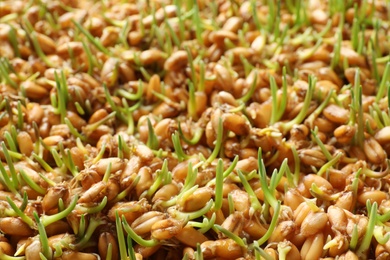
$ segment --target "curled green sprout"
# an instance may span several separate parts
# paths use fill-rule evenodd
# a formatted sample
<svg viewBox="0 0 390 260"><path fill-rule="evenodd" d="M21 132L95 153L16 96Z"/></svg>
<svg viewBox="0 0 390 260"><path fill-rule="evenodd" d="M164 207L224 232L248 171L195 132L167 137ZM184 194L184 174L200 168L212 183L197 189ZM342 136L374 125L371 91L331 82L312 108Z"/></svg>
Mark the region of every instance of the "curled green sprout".
<svg viewBox="0 0 390 260"><path fill-rule="evenodd" d="M168 211L169 214L174 217L180 220L186 221L198 218L210 211L214 203L212 199L210 199L210 201L206 203L206 205L202 208L199 210L193 212L187 213L181 212L173 208L169 208Z"/></svg>
<svg viewBox="0 0 390 260"><path fill-rule="evenodd" d="M142 246L149 247L153 247L158 245L159 243L159 241L155 239L146 240L142 238L142 237L135 233L133 229L131 228L126 219L123 215L122 218L122 223L123 227L125 230L131 237L135 242Z"/></svg>
<svg viewBox="0 0 390 260"><path fill-rule="evenodd" d="M278 220L279 215L281 208L281 202L277 200L277 204L275 208L274 209L274 213L270 224L266 233L258 240L257 241L258 244L261 245L265 243L270 237L274 231L276 227Z"/></svg>
<svg viewBox="0 0 390 260"><path fill-rule="evenodd" d="M139 82L139 86L136 93L131 93L123 89L118 89L117 92L118 94L127 99L133 101L138 100L142 98L143 90L143 83L140 79Z"/></svg>
<svg viewBox="0 0 390 260"><path fill-rule="evenodd" d="M199 228L198 231L203 234L210 230L214 225L216 218L216 214L214 211L210 219L204 217L202 223L201 223L197 221L190 221L186 224L190 226Z"/></svg>
<svg viewBox="0 0 390 260"><path fill-rule="evenodd" d="M52 259L53 253L51 247L49 246L49 242L44 225L41 222L37 213L35 212L33 213L37 224L39 234L39 238L41 243L42 249L42 253L46 259Z"/></svg>
<svg viewBox="0 0 390 260"><path fill-rule="evenodd" d="M237 235L233 233L219 225L215 224L214 223L214 228L218 230L218 231L222 233L229 238L233 240L240 246L244 248L247 246L244 239L243 239Z"/></svg>
<svg viewBox="0 0 390 260"><path fill-rule="evenodd" d="M68 207L64 210L56 214L52 215L47 215L41 216L41 222L45 227L66 217L71 213L76 206L77 205L78 197L76 194Z"/></svg>
<svg viewBox="0 0 390 260"><path fill-rule="evenodd" d="M378 243L383 245L387 243L389 241L390 237L390 233L388 231L385 236L384 234L383 236L384 228L385 230L384 226L375 226L373 233L373 234L375 238Z"/></svg>
<svg viewBox="0 0 390 260"><path fill-rule="evenodd" d="M373 178L382 178L386 176L389 172L390 168L390 160L388 159L386 159L386 168L384 170L376 171L371 170L369 167L365 166L362 168L361 169L363 175Z"/></svg>
<svg viewBox="0 0 390 260"><path fill-rule="evenodd" d="M184 134L182 130L180 122L178 122L178 132L181 140L182 140L186 143L190 145L196 145L200 140L203 135L204 132L203 128L199 127L196 128L193 135L192 139L187 139Z"/></svg>
<svg viewBox="0 0 390 260"><path fill-rule="evenodd" d="M76 210L79 212L84 213L93 214L101 212L105 207L106 206L108 201L107 196L105 196L99 204L95 206L91 207L87 207L79 205L76 206Z"/></svg>
<svg viewBox="0 0 390 260"><path fill-rule="evenodd" d="M356 252L357 256L360 257L365 257L370 246L374 231L376 222L377 222L377 204L378 203L374 202L371 207L371 204L369 199L367 202L367 209L370 208L368 223L367 227L366 232L360 245Z"/></svg>
<svg viewBox="0 0 390 260"><path fill-rule="evenodd" d="M311 195L315 198L327 201L332 201L336 200L340 197L340 193L332 194L330 195L326 193L322 190L314 183L312 183L310 190Z"/></svg>
<svg viewBox="0 0 390 260"><path fill-rule="evenodd" d="M101 225L106 224L106 222L105 220L97 219L92 217L89 222L88 228L87 229L84 235L81 239L77 244L71 244L69 245L71 249L76 250L82 249L83 247L87 245L95 230Z"/></svg>

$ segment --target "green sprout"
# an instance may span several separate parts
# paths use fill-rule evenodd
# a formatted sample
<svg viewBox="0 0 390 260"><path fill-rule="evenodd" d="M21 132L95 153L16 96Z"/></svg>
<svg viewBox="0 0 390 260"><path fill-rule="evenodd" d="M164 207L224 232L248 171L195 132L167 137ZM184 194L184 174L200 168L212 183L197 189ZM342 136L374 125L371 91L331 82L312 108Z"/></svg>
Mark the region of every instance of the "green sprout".
<svg viewBox="0 0 390 260"><path fill-rule="evenodd" d="M8 203L15 212L30 228L34 228L35 226L35 224L33 220L28 216L20 209L19 209L13 201L8 195L6 198Z"/></svg>
<svg viewBox="0 0 390 260"><path fill-rule="evenodd" d="M148 190L141 194L140 198L144 197L146 196L149 200L153 195L166 180L169 179L168 160L166 159L164 159L161 169L157 170L156 172L156 176L155 180Z"/></svg>
<svg viewBox="0 0 390 260"><path fill-rule="evenodd" d="M154 130L154 129L149 118L147 118L148 132L148 137L147 144L146 144L149 148L153 150L157 150L159 146L159 142Z"/></svg>
<svg viewBox="0 0 390 260"><path fill-rule="evenodd" d="M238 169L237 172L241 182L249 196L249 197L251 204L250 215L252 215L256 212L261 212L262 210L262 206L259 201L255 193L252 188L243 174L241 170Z"/></svg>
<svg viewBox="0 0 390 260"><path fill-rule="evenodd" d="M175 151L177 157L180 163L181 162L189 159L189 156L184 153L180 140L179 134L176 130L174 134L172 134L172 141Z"/></svg>
<svg viewBox="0 0 390 260"><path fill-rule="evenodd" d="M11 86L12 88L17 89L18 87L17 83L9 76L10 68L8 65L9 64L7 59L5 58L1 58L0 61L0 78L3 78L7 84Z"/></svg>
<svg viewBox="0 0 390 260"><path fill-rule="evenodd" d="M186 143L190 145L196 145L200 140L203 135L204 131L204 129L200 127L197 127L194 132L192 139L187 139L184 134L181 127L181 123L179 121L178 123L178 132L181 140L182 140Z"/></svg>
<svg viewBox="0 0 390 260"><path fill-rule="evenodd" d="M218 230L218 231L222 233L229 238L233 240L240 246L243 248L246 248L247 245L246 244L245 239L243 239L239 236L226 229L219 225L215 224L214 223L214 228Z"/></svg>
<svg viewBox="0 0 390 260"><path fill-rule="evenodd" d="M203 40L202 35L203 31L202 24L202 20L200 16L200 13L198 4L195 0L194 3L192 3L193 13L193 22L195 25L195 30L197 42L202 46L203 44ZM194 1L191 1L189 2L193 2Z"/></svg>
<svg viewBox="0 0 390 260"><path fill-rule="evenodd" d="M139 80L138 88L136 93L131 93L123 89L119 89L115 92L118 92L116 93L127 99L133 101L141 99L142 97L144 86L144 84L142 80Z"/></svg>
<svg viewBox="0 0 390 260"><path fill-rule="evenodd" d="M281 208L281 202L277 200L277 204L275 208L274 209L274 213L270 224L266 233L258 240L257 241L258 244L261 245L265 243L270 237L274 231L276 227L278 220L279 215Z"/></svg>
<svg viewBox="0 0 390 260"><path fill-rule="evenodd" d="M223 174L223 162L221 158L219 159L218 160L216 169L215 188L215 197L214 210L217 211L217 210L221 209L223 200L223 179L224 181Z"/></svg>
<svg viewBox="0 0 390 260"><path fill-rule="evenodd" d="M387 87L388 79L389 81L390 69L390 62L387 62L382 78L380 82L378 90L376 95L376 99L375 100L377 104L383 97L385 93Z"/></svg>
<svg viewBox="0 0 390 260"><path fill-rule="evenodd" d="M24 26L26 31L39 58L49 67L55 67L54 65L48 58L44 53L40 45L37 37L37 33L34 31L33 27L27 18L23 18Z"/></svg>
<svg viewBox="0 0 390 260"><path fill-rule="evenodd" d="M19 169L19 172L22 177L24 180L33 190L42 195L45 195L46 191L46 190L32 180L26 173L23 169Z"/></svg>
<svg viewBox="0 0 390 260"><path fill-rule="evenodd" d="M64 210L53 215L47 215L41 216L41 220L40 220L43 226L45 226L45 227L66 217L71 213L76 206L77 204L78 197L76 194L68 207Z"/></svg>
<svg viewBox="0 0 390 260"><path fill-rule="evenodd" d="M312 97L316 83L316 79L315 76L311 75L309 77L309 83L307 92L304 100L302 109L300 111L296 117L290 121L285 123L282 123L280 126L283 134L284 134L291 130L291 129L294 125L299 124L304 120L309 110Z"/></svg>
<svg viewBox="0 0 390 260"><path fill-rule="evenodd" d="M168 212L169 214L177 219L185 221L192 220L200 217L210 211L214 203L212 199L210 199L210 201L206 203L206 205L202 208L196 211L187 213L188 212L181 212L173 208L168 208Z"/></svg>
<svg viewBox="0 0 390 260"><path fill-rule="evenodd" d="M249 89L241 98L240 98L236 100L241 103L245 103L249 101L252 97L256 89L257 81L258 74L256 72L255 74L254 79Z"/></svg>
<svg viewBox="0 0 390 260"><path fill-rule="evenodd" d="M271 74L270 77L270 86L272 98L272 108L270 121L270 125L272 125L279 121L282 117L284 113L287 103L287 86L286 71L286 67L284 67L283 70L283 79L282 94L282 98L280 102L278 102L277 91L277 87L275 79Z"/></svg>
<svg viewBox="0 0 390 260"><path fill-rule="evenodd" d="M42 253L45 258L50 260L51 258L52 260L53 253L51 247L49 246L49 242L44 225L41 222L37 213L35 212L33 213L37 224L39 234L39 238L42 248Z"/></svg>
<svg viewBox="0 0 390 260"><path fill-rule="evenodd" d="M9 179L8 175L5 170L4 166L1 163L0 169L2 172L3 179L7 185L7 188L11 190L12 191L17 191L15 190L19 187L19 183L13 161L7 148L4 142L1 142L2 150L8 166L11 177L11 179ZM18 192L14 193L17 194L17 193Z"/></svg>
<svg viewBox="0 0 390 260"><path fill-rule="evenodd" d="M336 42L334 46L333 55L331 61L331 68L333 69L339 64L340 60L341 51L342 35L341 31L340 29L337 33L337 37Z"/></svg>
<svg viewBox="0 0 390 260"><path fill-rule="evenodd" d="M83 248L87 245L95 230L101 225L107 224L106 223L106 221L101 219L97 219L93 217L92 217L89 222L88 228L87 229L83 237L75 244L70 244L69 247L73 250L79 250Z"/></svg>
<svg viewBox="0 0 390 260"><path fill-rule="evenodd" d="M365 234L361 243L359 247L356 252L356 253L359 257L364 258L367 254L367 252L370 246L374 231L376 222L377 222L377 203L375 202L371 205L370 200L367 200L367 209L371 208L370 209L369 213L368 211L369 216L367 228Z"/></svg>
<svg viewBox="0 0 390 260"><path fill-rule="evenodd" d="M74 24L81 33L85 35L89 42L93 44L98 50L109 56L110 54L110 52L103 46L99 40L94 38L86 29L82 27L79 23L72 19L73 24Z"/></svg>
<svg viewBox="0 0 390 260"><path fill-rule="evenodd" d="M92 207L86 207L81 205L77 205L76 208L77 211L82 213L89 214L93 214L101 212L105 207L106 206L108 201L107 196L104 196L104 197L101 202L97 205Z"/></svg>
<svg viewBox="0 0 390 260"><path fill-rule="evenodd" d="M158 245L159 243L159 241L155 239L146 240L142 238L142 237L135 233L133 229L131 228L126 219L123 215L122 218L122 225L125 230L135 242L142 246L147 247L153 247Z"/></svg>
<svg viewBox="0 0 390 260"><path fill-rule="evenodd" d="M216 215L214 211L210 219L204 217L202 223L201 223L197 221L188 221L187 225L194 227L200 228L198 230L198 231L203 234L210 230L214 225L216 219Z"/></svg>
<svg viewBox="0 0 390 260"><path fill-rule="evenodd" d="M216 159L219 153L222 146L223 132L223 127L222 120L220 117L219 119L217 133L217 138L216 140L214 149L212 153L209 157L205 162L205 165L207 165L211 163L214 159Z"/></svg>

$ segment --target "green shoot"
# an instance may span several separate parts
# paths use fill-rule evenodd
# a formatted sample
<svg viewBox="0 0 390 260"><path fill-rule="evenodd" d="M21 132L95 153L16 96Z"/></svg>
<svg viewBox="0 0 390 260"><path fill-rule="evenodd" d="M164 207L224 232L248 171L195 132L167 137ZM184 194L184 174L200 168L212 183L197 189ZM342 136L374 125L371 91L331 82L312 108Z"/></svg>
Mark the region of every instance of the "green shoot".
<svg viewBox="0 0 390 260"><path fill-rule="evenodd" d="M95 206L91 207L86 207L79 205L76 206L76 210L79 212L86 214L93 214L101 212L105 207L106 206L108 201L107 196L105 196L99 204Z"/></svg>
<svg viewBox="0 0 390 260"><path fill-rule="evenodd" d="M274 213L270 224L267 231L257 242L260 245L264 244L270 237L274 231L276 227L278 220L279 215L281 207L281 202L277 200L277 204L275 208L274 209Z"/></svg>
<svg viewBox="0 0 390 260"><path fill-rule="evenodd" d="M158 150L159 144L159 142L154 130L154 129L149 118L147 118L148 130L148 137L147 144L146 144L150 149L154 150Z"/></svg>
<svg viewBox="0 0 390 260"><path fill-rule="evenodd" d="M185 154L182 147L179 136L179 133L177 131L173 134L172 135L172 141L175 151L177 157L180 163L181 162L185 160L189 159L189 156Z"/></svg>
<svg viewBox="0 0 390 260"><path fill-rule="evenodd" d="M246 244L244 240L239 236L233 233L219 225L215 224L214 223L214 228L218 230L218 231L222 233L229 238L233 240L240 246L244 248L246 248Z"/></svg>
<svg viewBox="0 0 390 260"><path fill-rule="evenodd" d="M357 250L356 254L361 258L365 257L370 246L376 222L377 222L377 204L375 201L372 206L372 208L370 202L370 200L367 200L367 208L368 208L371 207L371 210L370 210L369 214L369 218L366 232L360 245L358 249Z"/></svg>
<svg viewBox="0 0 390 260"><path fill-rule="evenodd" d="M383 97L385 93L386 89L390 74L390 62L387 62L382 78L380 82L380 84L377 92L375 101L378 103Z"/></svg>
<svg viewBox="0 0 390 260"><path fill-rule="evenodd" d="M44 195L46 192L46 190L32 180L26 173L23 169L19 169L19 172L24 180L33 190L42 195Z"/></svg>
<svg viewBox="0 0 390 260"><path fill-rule="evenodd" d="M180 220L186 221L195 219L200 217L210 211L214 203L212 199L210 199L210 201L206 203L206 204L203 208L193 212L188 213L186 212L181 212L173 208L168 208L168 213L172 216Z"/></svg>
<svg viewBox="0 0 390 260"><path fill-rule="evenodd" d="M103 46L99 40L94 38L86 29L82 27L79 23L72 19L72 21L79 31L81 31L86 37L89 41L90 42L100 51L109 56L110 54L110 52Z"/></svg>
<svg viewBox="0 0 390 260"><path fill-rule="evenodd" d="M158 245L159 243L156 239L146 240L134 232L134 231L127 222L126 218L123 215L122 217L122 225L125 230L135 242L142 246L147 247L153 247Z"/></svg>
<svg viewBox="0 0 390 260"><path fill-rule="evenodd" d="M39 235L40 243L41 241L42 252L41 252L46 259L52 259L53 253L51 248L49 245L49 241L46 232L45 228L41 222L37 213L38 212L34 212L34 217L37 223Z"/></svg>
<svg viewBox="0 0 390 260"><path fill-rule="evenodd" d="M262 211L262 207L255 193L252 188L243 174L241 170L238 169L237 172L241 182L249 196L249 197L251 204L250 215L252 215L256 212L258 213Z"/></svg>
<svg viewBox="0 0 390 260"><path fill-rule="evenodd" d="M221 209L223 200L223 179L224 181L223 174L223 163L222 159L218 159L216 170L215 187L215 197L214 210L216 211L220 209Z"/></svg>
<svg viewBox="0 0 390 260"><path fill-rule="evenodd" d="M76 206L78 200L78 196L76 194L68 207L64 210L56 214L52 215L45 215L41 217L41 221L42 225L46 227L47 226L68 216L73 210Z"/></svg>
<svg viewBox="0 0 390 260"><path fill-rule="evenodd" d="M35 224L33 220L22 211L20 210L9 196L6 197L8 203L18 216L31 228L35 227Z"/></svg>
<svg viewBox="0 0 390 260"><path fill-rule="evenodd" d="M105 220L97 219L96 219L92 217L89 222L89 224L84 236L81 239L77 244L71 244L69 245L71 249L75 250L79 250L83 248L86 244L87 245L95 230L101 225L107 224Z"/></svg>
<svg viewBox="0 0 390 260"><path fill-rule="evenodd" d="M214 149L212 153L208 159L205 162L206 165L210 164L214 159L216 159L219 153L222 146L223 132L223 128L222 119L220 118L219 120L217 132L217 138Z"/></svg>

